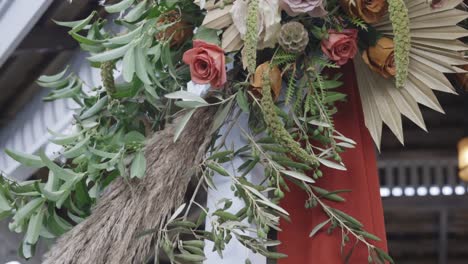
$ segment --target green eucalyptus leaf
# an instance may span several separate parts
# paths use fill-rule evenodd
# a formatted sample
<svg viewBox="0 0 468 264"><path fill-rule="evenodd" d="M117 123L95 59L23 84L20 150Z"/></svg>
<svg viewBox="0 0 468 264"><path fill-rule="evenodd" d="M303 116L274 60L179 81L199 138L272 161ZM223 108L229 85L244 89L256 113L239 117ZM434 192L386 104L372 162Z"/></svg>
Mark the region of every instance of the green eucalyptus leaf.
<svg viewBox="0 0 468 264"><path fill-rule="evenodd" d="M45 200L44 198L35 198L19 209L13 217L14 222L15 224L19 224L19 223L27 218L29 218L37 209L38 208L44 204Z"/></svg>
<svg viewBox="0 0 468 264"><path fill-rule="evenodd" d="M315 226L309 235L309 237L312 237L316 234L323 228L332 220L330 219L328 219L319 224Z"/></svg>
<svg viewBox="0 0 468 264"><path fill-rule="evenodd" d="M47 75L43 75L39 77L37 81L39 82L46 83L56 82L63 78L67 72L68 70L68 65L63 71L57 74L48 76Z"/></svg>
<svg viewBox="0 0 468 264"><path fill-rule="evenodd" d="M218 30L205 27L202 26L198 28L196 33L194 37L194 39L198 40L202 40L219 46L221 45L221 43Z"/></svg>
<svg viewBox="0 0 468 264"><path fill-rule="evenodd" d="M242 111L246 113L249 113L249 104L246 96L244 91L238 91L236 97L237 104Z"/></svg>
<svg viewBox="0 0 468 264"><path fill-rule="evenodd" d="M89 45L94 46L101 44L104 41L100 40L97 40L88 38L81 35L77 33L73 32L70 33L70 34L72 37L73 38L81 44Z"/></svg>
<svg viewBox="0 0 468 264"><path fill-rule="evenodd" d="M139 45L134 48L135 57L135 70L136 74L141 81L146 84L152 84L151 80L149 78L148 73L147 62L147 58L145 54L147 50L140 45Z"/></svg>
<svg viewBox="0 0 468 264"><path fill-rule="evenodd" d="M65 181L74 180L77 178L81 178L86 174L82 173L76 173L70 170L69 170L62 168L55 163L47 157L45 153L41 151L40 150L39 155L44 165L48 167L54 174L56 176Z"/></svg>
<svg viewBox="0 0 468 264"><path fill-rule="evenodd" d="M174 135L174 141L175 143L183 131L185 127L194 113L195 111L195 109L191 109L193 110L188 111L179 121L176 127Z"/></svg>
<svg viewBox="0 0 468 264"><path fill-rule="evenodd" d="M123 11L128 8L133 4L135 0L123 0L116 3L117 4L109 5L105 6L105 10L109 13L118 13Z"/></svg>
<svg viewBox="0 0 468 264"><path fill-rule="evenodd" d="M180 90L182 91L178 91L168 94L166 94L165 97L169 99L180 99L188 101L193 101L198 102L203 104L208 105L208 104L204 99L199 96L196 95L196 94Z"/></svg>
<svg viewBox="0 0 468 264"><path fill-rule="evenodd" d="M40 168L44 167L46 165L44 165L39 156L22 153L7 149L5 149L5 153L12 158L22 164L29 167Z"/></svg>
<svg viewBox="0 0 468 264"><path fill-rule="evenodd" d="M36 244L38 240L40 235L40 231L41 231L44 218L45 208L39 208L36 213L33 214L30 219L25 237L25 241L29 244Z"/></svg>
<svg viewBox="0 0 468 264"><path fill-rule="evenodd" d="M92 62L102 62L111 61L123 57L128 50L134 45L131 41L130 43L126 44L126 45L99 53L88 57L88 60Z"/></svg>
<svg viewBox="0 0 468 264"><path fill-rule="evenodd" d="M71 29L70 33L71 32L77 32L85 28L94 17L97 13L96 11L93 11L88 17L82 20L66 22L64 22L53 20L56 24L61 25L59 26L70 27Z"/></svg>
<svg viewBox="0 0 468 264"><path fill-rule="evenodd" d="M3 192L3 189L0 188L0 213L8 212L12 209L10 201L6 198L6 194L5 196Z"/></svg>
<svg viewBox="0 0 468 264"><path fill-rule="evenodd" d="M28 244L24 239L20 246L19 250L18 254L19 252L20 257L21 257L27 260L33 257L35 253L35 245Z"/></svg>
<svg viewBox="0 0 468 264"><path fill-rule="evenodd" d="M124 81L131 82L135 73L136 64L135 59L135 47L131 47L125 54L123 60L123 65L122 69Z"/></svg>
<svg viewBox="0 0 468 264"><path fill-rule="evenodd" d="M214 162L209 162L205 164L207 165L206 166L212 170L218 173L223 176L229 176L230 174L221 166L218 163Z"/></svg>
<svg viewBox="0 0 468 264"><path fill-rule="evenodd" d="M116 157L120 153L113 153L100 150L91 147L87 149L92 153L100 157L108 159L112 159Z"/></svg>
<svg viewBox="0 0 468 264"><path fill-rule="evenodd" d="M186 206L185 202L184 204L180 205L174 212L171 217L168 221L168 223L169 223L176 219L184 210Z"/></svg>
<svg viewBox="0 0 468 264"><path fill-rule="evenodd" d="M147 10L146 6L147 4L147 0L144 0L142 1L136 5L136 7L131 10L125 15L124 20L130 23L132 23L138 20Z"/></svg>
<svg viewBox="0 0 468 264"><path fill-rule="evenodd" d="M315 181L313 179L306 175L300 172L294 171L283 170L280 172L286 175L308 183L315 183Z"/></svg>
<svg viewBox="0 0 468 264"><path fill-rule="evenodd" d="M227 104L219 108L214 118L214 120L212 124L211 131L213 132L219 129L226 121L231 110L234 100L230 100Z"/></svg>
<svg viewBox="0 0 468 264"><path fill-rule="evenodd" d="M327 167L343 171L346 171L346 168L342 165L338 163L330 161L330 160L325 159L321 158L317 158L318 161L323 165Z"/></svg>
<svg viewBox="0 0 468 264"><path fill-rule="evenodd" d="M90 136L87 137L79 142L67 151L63 152L63 156L67 158L74 158L84 153L87 149L86 147L90 140Z"/></svg>
<svg viewBox="0 0 468 264"><path fill-rule="evenodd" d="M84 120L93 116L102 110L107 103L108 101L108 96L106 95L98 100L93 106L87 109L81 114L80 119Z"/></svg>
<svg viewBox="0 0 468 264"><path fill-rule="evenodd" d="M337 194L340 193L350 192L350 190L338 190L330 192L322 188L316 186L312 186L312 189L316 192L322 197L328 200L338 202L345 202L345 199Z"/></svg>
<svg viewBox="0 0 468 264"><path fill-rule="evenodd" d="M145 136L139 132L137 131L131 131L125 135L123 140L125 144L138 143L144 143L145 139Z"/></svg>
<svg viewBox="0 0 468 264"><path fill-rule="evenodd" d="M146 168L146 160L143 151L138 151L131 165L130 174L131 178L132 178L136 177L141 179L142 178L145 176Z"/></svg>
<svg viewBox="0 0 468 264"><path fill-rule="evenodd" d="M72 143L76 141L82 135L84 131L82 131L68 135L65 136L61 135L58 134L50 130L48 130L50 134L51 134L57 137L50 139L51 142L56 144L59 145L67 145Z"/></svg>
<svg viewBox="0 0 468 264"><path fill-rule="evenodd" d="M124 45L129 43L136 39L141 33L142 31L143 25L142 25L131 31L126 34L117 36L112 38L107 39L106 41L111 44L118 45Z"/></svg>
<svg viewBox="0 0 468 264"><path fill-rule="evenodd" d="M197 262L201 262L205 260L206 258L203 256L192 254L188 254L189 253L185 254L178 254L174 255L175 259L180 261Z"/></svg>
<svg viewBox="0 0 468 264"><path fill-rule="evenodd" d="M357 231L355 232L363 236L364 238L369 239L376 241L381 241L381 239L375 235L367 232L365 231Z"/></svg>

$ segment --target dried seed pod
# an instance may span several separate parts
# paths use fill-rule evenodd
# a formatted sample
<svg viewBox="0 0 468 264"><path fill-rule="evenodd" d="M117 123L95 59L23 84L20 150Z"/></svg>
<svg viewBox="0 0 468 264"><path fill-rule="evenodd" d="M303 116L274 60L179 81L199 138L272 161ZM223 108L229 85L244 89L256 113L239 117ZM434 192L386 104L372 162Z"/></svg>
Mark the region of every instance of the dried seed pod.
<svg viewBox="0 0 468 264"><path fill-rule="evenodd" d="M309 37L307 31L301 23L293 21L294 22L289 22L283 25L280 32L279 36L278 41L280 45L285 51L293 53L299 53L304 51L306 47L309 42Z"/></svg>

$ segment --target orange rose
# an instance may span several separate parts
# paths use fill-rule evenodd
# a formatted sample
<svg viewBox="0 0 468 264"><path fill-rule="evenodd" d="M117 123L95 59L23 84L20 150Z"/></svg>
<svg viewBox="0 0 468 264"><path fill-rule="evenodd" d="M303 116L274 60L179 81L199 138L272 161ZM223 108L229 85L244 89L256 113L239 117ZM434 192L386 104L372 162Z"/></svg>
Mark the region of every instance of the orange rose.
<svg viewBox="0 0 468 264"><path fill-rule="evenodd" d="M378 41L375 46L371 46L363 53L362 57L366 64L368 64L371 69L386 78L388 78L396 75L396 67L394 57L394 44L392 39L385 37L381 37Z"/></svg>
<svg viewBox="0 0 468 264"><path fill-rule="evenodd" d="M368 23L375 23L379 21L383 17L387 11L388 5L386 0L341 0L341 4L343 8L349 15L354 17L358 17Z"/></svg>

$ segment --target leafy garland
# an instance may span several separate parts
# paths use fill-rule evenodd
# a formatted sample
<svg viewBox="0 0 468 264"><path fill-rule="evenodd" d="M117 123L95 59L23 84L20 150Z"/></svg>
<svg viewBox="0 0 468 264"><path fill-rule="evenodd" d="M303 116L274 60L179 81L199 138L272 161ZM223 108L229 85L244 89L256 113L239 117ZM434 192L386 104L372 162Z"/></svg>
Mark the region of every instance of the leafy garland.
<svg viewBox="0 0 468 264"><path fill-rule="evenodd" d="M233 237L253 251L273 259L287 257L271 249L281 242L268 239L267 235L270 230L279 230L279 218L289 216L278 204L288 190L288 181L301 187L309 196L305 208L320 207L328 215L328 219L311 230L311 238L321 229L342 230L343 249L352 235L369 249L369 263L394 262L384 251L374 246L371 241L380 239L365 231L364 227L357 219L328 205L323 201L344 202L339 190L324 190L314 185L316 179L323 177L320 165L345 171L340 155L345 149L354 147L355 143L336 130L332 119L337 110L334 104L347 96L334 90L341 86L340 75L328 76L322 71L327 68L338 68L336 64L312 52L320 49L320 43L312 40L303 54L289 53L279 48L268 58L269 69L280 66L287 84L284 101L275 102L271 94L270 71L262 72L261 100L249 82L236 81L245 73L235 73L230 89L218 90L207 100L185 91L186 83L190 81L189 70L182 62L182 55L192 42L186 41L175 47L172 42L175 36L157 37L162 32L181 21L160 21L166 12L175 11L192 21L195 27L201 25L202 9L188 1L124 0L104 8L109 13L124 14L109 21L99 18L95 12L85 19L73 22L57 22L62 26L69 27L71 36L80 43L81 50L90 52L90 64L101 69L102 87L90 87L67 69L57 75L40 77L38 84L52 90L46 100L70 99L76 102L74 132L66 136L50 131L54 138L50 141L64 148L57 160L51 160L42 150L37 156L6 150L11 157L28 166L50 169L46 181L36 180L17 183L5 177L0 178L0 218L12 217L11 231L26 233L19 253L29 259L39 238L57 238L90 215L92 206L109 183L117 177L140 178L145 176L146 161L143 152L146 137L159 130L181 109L187 111L185 121L179 124L178 135L195 109L215 105L219 107L214 127L218 130L224 123L228 128L227 135L234 126L239 126L248 143L236 150L224 142L223 135L210 147L207 157L199 167L201 174L194 176L198 182L190 202L176 209L163 228L147 232L158 232L155 249L165 253L173 263L204 261L204 240L214 241L214 250L220 254ZM217 174L231 179L233 193L246 204L236 214L229 211L233 201L222 199L218 202L218 209L212 212L194 200L199 191L214 188L213 178ZM245 47L247 56L248 80L252 77L262 54L257 54L256 21L249 16ZM245 177L257 164L264 168L262 184L254 184ZM324 36L334 22L326 20L318 27L314 21L305 20L316 35ZM219 40L218 31L200 28L197 34L199 38ZM231 162L234 157L240 157L245 161L233 172L225 171L223 164ZM365 32L369 26L359 19L339 14ZM240 126L238 122L241 112L249 113L249 128ZM116 82L113 73L121 65L123 82ZM195 221L189 219L189 213L196 207L201 213ZM249 1L249 12L257 13L258 1ZM114 32L107 27L109 22L122 28L121 34ZM211 226L210 232L199 229L206 220ZM331 10L337 10L335 1L330 1ZM267 128L269 134L260 133ZM191 238L187 240L185 234L189 234Z"/></svg>

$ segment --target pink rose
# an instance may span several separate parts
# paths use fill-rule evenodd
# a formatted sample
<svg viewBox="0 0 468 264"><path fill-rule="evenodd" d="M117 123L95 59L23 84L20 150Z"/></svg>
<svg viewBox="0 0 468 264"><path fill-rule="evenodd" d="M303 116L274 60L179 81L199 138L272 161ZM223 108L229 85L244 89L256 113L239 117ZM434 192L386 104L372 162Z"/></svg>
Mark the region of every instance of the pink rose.
<svg viewBox="0 0 468 264"><path fill-rule="evenodd" d="M324 8L323 4L323 0L280 0L280 6L288 15L292 16L296 16L300 14L307 13L311 16L316 17L324 17L327 13Z"/></svg>
<svg viewBox="0 0 468 264"><path fill-rule="evenodd" d="M199 40L194 40L192 49L186 51L183 56L183 61L190 66L191 78L194 83L201 84L210 84L213 88L218 88L224 85L227 81L226 72L224 51L219 46Z"/></svg>
<svg viewBox="0 0 468 264"><path fill-rule="evenodd" d="M321 47L323 52L333 61L335 61L339 65L343 65L347 63L349 59L352 59L356 54L358 50L357 43L357 37L358 31L355 29L346 29L340 32L333 30L329 30L329 35L328 39L323 39L321 43Z"/></svg>

